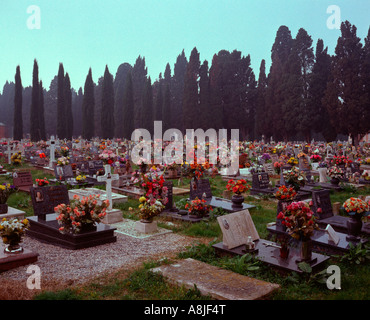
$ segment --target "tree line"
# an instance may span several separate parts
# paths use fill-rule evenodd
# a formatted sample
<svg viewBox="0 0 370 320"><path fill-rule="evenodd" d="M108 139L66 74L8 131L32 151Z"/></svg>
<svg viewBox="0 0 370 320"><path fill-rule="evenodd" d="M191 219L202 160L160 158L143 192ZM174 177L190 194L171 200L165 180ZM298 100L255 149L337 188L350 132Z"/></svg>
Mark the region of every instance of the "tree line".
<svg viewBox="0 0 370 320"><path fill-rule="evenodd" d="M351 134L357 144L357 137L370 131L370 29L362 45L355 26L346 21L341 24L341 35L338 39L334 55L330 55L322 39L318 39L314 50L312 37L301 27L294 39L287 25L278 28L271 52L271 67L267 74L265 60L261 60L258 79L252 69L250 55L244 56L237 50L232 51L222 50L213 56L211 64L206 60L202 61L195 46L187 59L184 50L178 55L173 70L168 62L164 71L153 83L148 73L144 57L139 56L133 66L128 63L120 64L114 77L106 66L104 74L94 84L90 67L83 88L73 89L68 74L60 62L58 73L51 82L47 91L38 77L38 63L34 61L32 86L23 89L19 65L16 69L15 82L6 82L0 97L1 122L13 127L13 137L18 140L28 133L34 142L53 134L63 139L81 136L87 139L97 136L104 138L130 138L134 128L145 128L152 132L154 120L162 120L163 129L176 128L182 131L193 128L240 129L240 139L257 139L273 137L275 141L286 140L310 140L315 136L332 142L339 134Z"/></svg>

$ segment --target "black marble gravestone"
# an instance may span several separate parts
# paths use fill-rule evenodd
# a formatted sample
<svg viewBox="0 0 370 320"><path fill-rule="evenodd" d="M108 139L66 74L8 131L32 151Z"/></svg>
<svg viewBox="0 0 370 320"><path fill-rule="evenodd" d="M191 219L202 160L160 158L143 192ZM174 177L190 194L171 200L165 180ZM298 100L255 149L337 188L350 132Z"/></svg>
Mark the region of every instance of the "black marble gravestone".
<svg viewBox="0 0 370 320"><path fill-rule="evenodd" d="M274 188L270 187L270 185L269 174L265 172L260 172L262 173L254 173L252 176L252 186L250 190L250 194L252 195L261 194L259 193L268 194L272 194L276 192L277 188Z"/></svg>
<svg viewBox="0 0 370 320"><path fill-rule="evenodd" d="M78 234L72 234L68 233L62 234L59 230L60 225L57 220L57 215L54 211L55 207L60 204L69 204L69 199L67 187L63 185L54 186L36 187L31 188L31 196L34 212L34 216L28 218L31 226L25 232L31 237L50 244L74 250L84 248L110 243L116 241L116 237L113 231L117 229L99 222L96 225L96 231L83 232Z"/></svg>
<svg viewBox="0 0 370 320"><path fill-rule="evenodd" d="M69 163L69 165L61 166L57 166L54 168L54 172L56 179L61 180L65 180L69 178L73 178L74 176L72 167Z"/></svg>

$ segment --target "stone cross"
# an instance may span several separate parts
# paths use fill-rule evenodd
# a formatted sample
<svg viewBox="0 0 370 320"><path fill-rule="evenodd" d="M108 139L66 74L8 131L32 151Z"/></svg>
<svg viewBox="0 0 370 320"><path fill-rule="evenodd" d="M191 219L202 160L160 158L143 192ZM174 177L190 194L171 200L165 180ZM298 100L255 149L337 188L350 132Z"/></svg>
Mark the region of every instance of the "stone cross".
<svg viewBox="0 0 370 320"><path fill-rule="evenodd" d="M10 166L11 162L11 157L15 152L16 154L16 150L15 150L16 148L14 143L12 148L10 144L10 140L9 139L7 146L7 150L6 152L8 156L8 163Z"/></svg>
<svg viewBox="0 0 370 320"><path fill-rule="evenodd" d="M108 211L111 211L112 209L112 181L117 180L119 180L119 175L117 174L111 174L111 167L108 163L107 165L104 165L105 172L104 176L98 176L97 179L98 182L105 182L106 184L106 191L107 199L109 200L109 204Z"/></svg>
<svg viewBox="0 0 370 320"><path fill-rule="evenodd" d="M53 163L55 160L55 156L56 142L54 136L51 136L51 138L49 142L48 142L50 150L50 156L49 167L52 168L53 164Z"/></svg>

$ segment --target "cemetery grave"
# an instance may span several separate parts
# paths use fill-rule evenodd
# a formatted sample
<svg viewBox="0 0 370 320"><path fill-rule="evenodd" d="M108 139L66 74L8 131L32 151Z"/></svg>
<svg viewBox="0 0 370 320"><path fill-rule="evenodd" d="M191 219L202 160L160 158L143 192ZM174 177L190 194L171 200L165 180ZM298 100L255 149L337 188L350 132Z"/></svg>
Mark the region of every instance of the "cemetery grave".
<svg viewBox="0 0 370 320"><path fill-rule="evenodd" d="M34 212L34 216L27 218L30 222L30 228L25 232L29 236L48 243L74 250L113 242L117 241L114 235L115 228L98 222L96 226L96 231L92 231L77 234L63 233L59 231L59 225L57 220L57 216L54 212L54 207L62 203L69 204L68 190L64 185L57 186L35 187L31 188L31 196Z"/></svg>

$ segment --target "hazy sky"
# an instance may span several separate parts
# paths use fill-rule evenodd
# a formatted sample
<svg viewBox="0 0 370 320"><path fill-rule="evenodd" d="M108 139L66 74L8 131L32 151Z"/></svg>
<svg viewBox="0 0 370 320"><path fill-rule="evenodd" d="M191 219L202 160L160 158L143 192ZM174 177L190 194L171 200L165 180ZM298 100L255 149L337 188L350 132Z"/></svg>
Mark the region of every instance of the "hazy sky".
<svg viewBox="0 0 370 320"><path fill-rule="evenodd" d="M348 20L357 27L357 34L362 40L366 37L370 24L370 0L180 0L0 0L0 36L1 42L0 65L0 91L7 80L14 81L16 66L20 64L23 87L32 83L33 60L37 58L39 66L39 76L47 89L53 77L57 74L59 63L63 63L65 71L69 73L73 87L77 89L84 84L89 67L92 67L93 78L95 82L103 75L106 63L114 76L120 63L129 62L132 66L139 55L145 57L148 72L153 81L158 78L159 73L164 71L168 62L172 70L177 57L183 49L188 59L192 49L196 46L200 54L201 61L208 60L210 65L213 55L223 49L231 51L235 49L240 50L244 56L250 54L253 69L258 79L260 60L265 59L269 69L271 50L278 28L282 25L286 25L295 37L299 28L303 27L313 37L313 46L316 46L317 39L323 38L325 46L329 46L329 53L333 54L340 31L328 27L327 22L334 13L327 13L328 6L333 5L339 7L341 21ZM40 16L32 10L32 4L40 10ZM31 29L37 25L40 21L39 29Z"/></svg>

